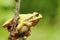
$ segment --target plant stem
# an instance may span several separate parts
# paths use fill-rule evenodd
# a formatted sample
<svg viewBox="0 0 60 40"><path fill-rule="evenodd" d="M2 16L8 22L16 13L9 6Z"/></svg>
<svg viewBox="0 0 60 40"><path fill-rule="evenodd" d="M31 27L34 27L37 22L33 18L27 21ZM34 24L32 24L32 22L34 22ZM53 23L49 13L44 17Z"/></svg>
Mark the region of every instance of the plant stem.
<svg viewBox="0 0 60 40"><path fill-rule="evenodd" d="M8 40L13 40L13 36L17 25L18 23L19 15L20 5L20 1L22 0L15 0L16 2L15 12L14 15L13 26L11 28L10 37L9 35ZM19 40L21 39L22 40L25 38L23 37L22 36ZM17 40L16 38L15 40Z"/></svg>

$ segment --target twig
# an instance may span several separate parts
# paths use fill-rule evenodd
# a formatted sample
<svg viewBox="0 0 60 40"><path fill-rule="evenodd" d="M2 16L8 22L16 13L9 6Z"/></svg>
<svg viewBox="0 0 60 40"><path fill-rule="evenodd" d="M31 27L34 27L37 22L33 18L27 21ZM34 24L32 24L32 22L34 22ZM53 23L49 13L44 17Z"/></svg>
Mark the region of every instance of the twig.
<svg viewBox="0 0 60 40"><path fill-rule="evenodd" d="M13 40L12 37L13 35L14 37L14 33L17 25L18 24L19 14L18 15L20 8L20 1L22 0L15 0L16 2L15 12L14 15L13 26L12 25L10 35L8 39L9 40ZM23 37L22 37L18 40L23 40L25 38Z"/></svg>
<svg viewBox="0 0 60 40"><path fill-rule="evenodd" d="M19 17L19 13L20 5L20 0L15 0L16 2L16 4L14 16L14 21L13 21L14 23L13 28L14 26L13 31L15 29L18 22Z"/></svg>

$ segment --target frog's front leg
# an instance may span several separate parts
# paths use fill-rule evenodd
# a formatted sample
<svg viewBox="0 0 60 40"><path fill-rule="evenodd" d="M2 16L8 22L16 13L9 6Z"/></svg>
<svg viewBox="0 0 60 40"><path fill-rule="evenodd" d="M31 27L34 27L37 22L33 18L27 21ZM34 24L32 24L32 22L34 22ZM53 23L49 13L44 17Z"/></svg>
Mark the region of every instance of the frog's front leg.
<svg viewBox="0 0 60 40"><path fill-rule="evenodd" d="M17 25L15 33L19 33L17 32L20 31L22 32L20 33L25 32L23 31L28 29L26 26L27 23L28 25L28 22L21 22Z"/></svg>
<svg viewBox="0 0 60 40"><path fill-rule="evenodd" d="M15 33L17 34L20 29L22 28L23 24L24 23L19 23L16 28Z"/></svg>
<svg viewBox="0 0 60 40"><path fill-rule="evenodd" d="M17 25L15 33L18 34L19 33L20 34L25 32L28 31L31 25L32 24L28 22L25 22L21 23Z"/></svg>

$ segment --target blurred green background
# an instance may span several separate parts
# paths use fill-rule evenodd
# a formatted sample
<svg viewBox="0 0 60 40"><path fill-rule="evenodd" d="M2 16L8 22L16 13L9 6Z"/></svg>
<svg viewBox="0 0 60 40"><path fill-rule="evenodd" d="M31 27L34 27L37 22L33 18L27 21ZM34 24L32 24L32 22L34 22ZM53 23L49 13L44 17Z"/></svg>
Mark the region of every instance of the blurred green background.
<svg viewBox="0 0 60 40"><path fill-rule="evenodd" d="M37 12L38 12L43 15L43 17L35 27L31 29L31 36L28 37L27 40L60 40L60 0L21 0L21 8L20 13L24 14L24 13L28 14L26 13L31 13L36 11ZM0 0L0 40L9 40L7 39L9 34L9 33L6 29L2 27L2 25L5 21L14 16L15 0Z"/></svg>

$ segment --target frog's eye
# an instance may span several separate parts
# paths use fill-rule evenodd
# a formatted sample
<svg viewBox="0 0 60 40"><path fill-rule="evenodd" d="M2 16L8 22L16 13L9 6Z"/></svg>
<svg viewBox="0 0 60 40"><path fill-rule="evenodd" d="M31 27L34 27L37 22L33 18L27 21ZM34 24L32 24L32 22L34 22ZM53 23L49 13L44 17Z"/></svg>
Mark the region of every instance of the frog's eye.
<svg viewBox="0 0 60 40"><path fill-rule="evenodd" d="M40 15L36 12L32 13L37 17Z"/></svg>
<svg viewBox="0 0 60 40"><path fill-rule="evenodd" d="M38 14L34 15L37 17L40 15Z"/></svg>

